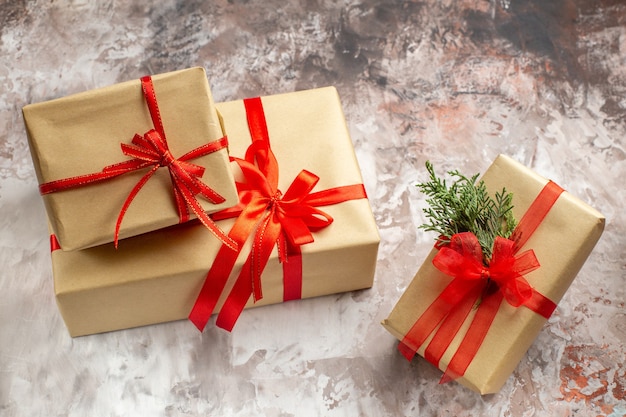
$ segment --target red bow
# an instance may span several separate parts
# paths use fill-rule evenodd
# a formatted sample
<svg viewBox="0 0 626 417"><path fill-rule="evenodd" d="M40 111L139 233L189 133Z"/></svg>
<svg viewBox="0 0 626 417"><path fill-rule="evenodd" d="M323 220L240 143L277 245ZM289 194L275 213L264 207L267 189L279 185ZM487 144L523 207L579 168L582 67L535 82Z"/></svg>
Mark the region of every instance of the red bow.
<svg viewBox="0 0 626 417"><path fill-rule="evenodd" d="M110 179L130 172L148 167L152 167L138 182L130 192L121 209L116 224L114 239L115 248L117 247L121 223L128 208L139 191L160 167L167 167L172 181L174 196L181 224L189 219L189 207L206 227L223 243L232 250L236 249L235 243L211 220L199 203L196 196L200 195L215 205L226 200L223 197L201 181L205 168L186 161L215 152L228 146L226 136L196 148L179 158L174 158L169 150L151 77L141 77L142 90L148 106L155 129L151 129L142 136L137 134L132 138L132 144L121 143L122 152L133 159L107 166L100 172L53 181L40 185L40 194L46 194Z"/></svg>
<svg viewBox="0 0 626 417"><path fill-rule="evenodd" d="M262 298L261 275L268 261L274 246L278 247L279 259L283 266L284 292L283 300L301 299L302 269L300 246L314 241L312 232L328 226L333 222L333 217L315 207L337 204L352 199L367 198L362 183L311 193L320 178L305 169L300 172L283 195L278 188L278 163L271 149L261 100L257 98L244 100L249 127L253 141L246 151L245 159L233 158L241 169L246 182L237 182L240 201L240 206L215 213L212 217L216 219L238 217L229 235L241 249L250 234L254 233L252 248L232 289L217 318L217 325L230 331L251 295L256 301ZM238 253L221 249L218 253L189 317L199 330L203 330L234 266Z"/></svg>
<svg viewBox="0 0 626 417"><path fill-rule="evenodd" d="M233 158L238 164L246 179L246 183L237 183L241 204L254 212L256 207L265 210L263 226L264 232L257 233L258 238L252 250L254 258L266 251L261 250L262 245L272 247L275 242L279 241L279 258L281 262L287 261L286 244L297 245L312 243L314 239L311 232L329 226L333 221L333 217L313 206L318 205L326 205L331 203L319 198L320 194L310 194L319 180L318 176L306 170L302 170L296 177L284 195L278 189L278 166L274 155L266 141L257 140L251 144L246 153L246 159ZM264 172L254 165L254 160L261 161L258 166L264 166ZM260 279L260 273L255 273L255 280ZM282 234L286 239L278 239Z"/></svg>
<svg viewBox="0 0 626 417"><path fill-rule="evenodd" d="M424 358L437 367L441 359L472 310L478 305L475 315L460 345L448 365L441 382L445 382L463 375L479 349L504 299L515 307L524 306L546 318L550 317L556 307L555 303L538 292L527 282L523 275L538 268L539 264L532 249L515 256L518 250L524 245L540 224L563 191L559 186L552 182L548 182L523 216L513 234L514 241L499 237L495 239L492 257L487 266L483 262L483 252L474 233L462 233L452 236L449 246L436 247L439 251L433 259L433 265L446 274L454 278L412 326L397 348L409 361L432 333L432 338L425 350Z"/></svg>
<svg viewBox="0 0 626 417"><path fill-rule="evenodd" d="M512 306L518 307L532 297L532 288L523 275L536 269L540 266L532 250L528 250L515 257L514 248L515 242L501 237L496 237L493 248L493 255L488 265L485 267L482 249L476 236L470 232L466 232L453 235L449 245L441 248L433 260L434 266L445 274L456 278L451 285L461 293L468 293L475 285L488 291L495 286Z"/></svg>

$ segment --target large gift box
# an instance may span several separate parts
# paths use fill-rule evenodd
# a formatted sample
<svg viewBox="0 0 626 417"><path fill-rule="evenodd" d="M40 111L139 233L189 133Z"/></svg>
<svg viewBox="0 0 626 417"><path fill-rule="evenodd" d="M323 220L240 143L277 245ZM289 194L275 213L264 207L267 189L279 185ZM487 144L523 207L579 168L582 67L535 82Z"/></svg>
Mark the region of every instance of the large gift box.
<svg viewBox="0 0 626 417"><path fill-rule="evenodd" d="M245 240L239 252L230 249L207 233L198 222L189 222L124 240L117 250L110 244L72 252L53 250L52 259L56 299L71 336L77 336L187 318L193 312L194 323L201 329L211 314L228 310L223 327L231 329L240 308L279 303L285 300L312 297L372 287L379 238L336 90L331 87L250 100L216 104L229 137L232 165L242 202L238 207L215 214L216 223L236 241ZM254 275L242 273L246 266L253 265ZM274 232L276 240L263 240ZM269 254L266 264L257 261ZM258 180L256 191L250 179ZM231 269L227 263L236 257Z"/></svg>
<svg viewBox="0 0 626 417"><path fill-rule="evenodd" d="M604 216L559 187L508 157L500 155L482 177L489 192L496 192L504 188L513 194L513 214L520 222L516 231L526 230L514 235L524 244L515 248L518 261L528 256L527 250L532 249L540 266L522 276L534 289L530 298L516 308L504 299L501 292L484 291L478 299L460 299L456 305L445 301L454 299L453 290L455 280L435 267L432 262L439 250L433 249L386 320L382 325L400 341L399 349L409 360L416 352L445 372L443 381L454 379L469 388L482 394L497 392L517 365L574 279L602 233L604 226ZM467 300L466 311L458 315Z"/></svg>
<svg viewBox="0 0 626 417"><path fill-rule="evenodd" d="M208 220L206 213L214 212L237 204L237 194L229 163L227 141L221 130L218 115L212 99L204 69L193 68L185 70L147 77L24 107L23 113L36 172L51 226L63 250L75 250L107 243L159 229L200 216L217 235L223 236Z"/></svg>

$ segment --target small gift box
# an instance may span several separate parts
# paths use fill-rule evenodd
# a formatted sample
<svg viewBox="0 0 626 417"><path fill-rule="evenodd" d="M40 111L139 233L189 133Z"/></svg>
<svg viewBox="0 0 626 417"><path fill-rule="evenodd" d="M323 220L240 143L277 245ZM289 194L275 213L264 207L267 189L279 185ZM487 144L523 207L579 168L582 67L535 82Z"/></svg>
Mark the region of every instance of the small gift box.
<svg viewBox="0 0 626 417"><path fill-rule="evenodd" d="M117 250L110 244L73 252L53 250L52 259L56 298L63 317L72 336L83 335L188 318L202 329L212 313L220 313L219 325L230 330L242 308L367 288L372 286L379 238L336 90L331 87L254 99L216 104L229 135L233 167L241 202L239 206L214 214L216 222L239 246L235 251L214 239L195 221L127 239Z"/></svg>
<svg viewBox="0 0 626 417"><path fill-rule="evenodd" d="M236 205L238 201L228 155L227 141L221 130L217 113L210 92L204 69L192 68L118 84L24 107L23 113L33 161L51 226L63 250L75 250L107 243L155 230L198 217L222 240L226 237L212 223L206 214Z"/></svg>
<svg viewBox="0 0 626 417"><path fill-rule="evenodd" d="M604 218L600 213L522 165L501 154L481 178L490 193L505 189L513 194L513 215L520 222L509 239L495 239L489 266L482 263L475 236L470 233L460 233L453 236L448 245L437 246L429 255L383 325L393 335L400 340L399 349L409 360L416 352L445 372L442 381L456 379L465 386L482 394L497 392L517 365L570 285L598 240L604 228Z"/></svg>

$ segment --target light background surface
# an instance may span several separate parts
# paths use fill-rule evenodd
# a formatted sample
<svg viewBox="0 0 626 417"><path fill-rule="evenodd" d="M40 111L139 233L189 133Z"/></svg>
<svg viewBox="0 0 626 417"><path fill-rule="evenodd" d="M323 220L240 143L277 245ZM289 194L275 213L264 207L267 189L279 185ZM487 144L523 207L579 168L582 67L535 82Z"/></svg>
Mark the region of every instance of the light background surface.
<svg viewBox="0 0 626 417"><path fill-rule="evenodd" d="M378 1L158 1L54 1L1 1L0 10L0 416L258 416L622 416L626 414L626 213L626 148L626 4L618 0ZM54 302L45 214L36 183L21 116L21 106L139 77L194 66L205 66L216 102L335 85L339 91L381 237L375 284L372 289L244 311L232 335L210 325L203 334L184 321L73 339L69 337ZM425 179L424 162L430 159L439 171L457 168L469 174L485 170L498 153L508 154L600 210L607 218L606 231L583 269L532 347L499 393L482 397L454 383L438 386L440 372L420 358L409 363L396 351L396 340L380 326L430 249L434 237L417 230L425 203L414 184Z"/></svg>

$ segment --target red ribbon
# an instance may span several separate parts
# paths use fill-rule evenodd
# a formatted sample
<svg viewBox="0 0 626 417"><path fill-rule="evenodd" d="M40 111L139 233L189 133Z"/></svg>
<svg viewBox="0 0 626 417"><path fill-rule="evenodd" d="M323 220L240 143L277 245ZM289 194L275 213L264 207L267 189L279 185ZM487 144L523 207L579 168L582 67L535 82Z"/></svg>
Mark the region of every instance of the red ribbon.
<svg viewBox="0 0 626 417"><path fill-rule="evenodd" d="M261 275L276 244L280 261L283 265L284 301L301 298L302 278L302 263L300 246L314 241L313 232L328 226L333 222L333 218L316 207L338 204L345 201L367 197L362 184L338 187L316 192L311 192L320 178L305 169L300 172L284 194L278 188L278 163L270 147L269 137L261 98L244 99L249 130L252 138L252 144L248 147L244 159L232 158L241 169L246 182L237 183L240 205L214 214L213 219L237 218L228 236L235 241L240 249L236 252L227 250L222 246L207 276L189 317L200 331L204 329L226 284L243 244L253 235L252 248L232 289L220 311L216 324L224 329L231 330L251 295L257 301L262 298Z"/></svg>
<svg viewBox="0 0 626 417"><path fill-rule="evenodd" d="M56 235L52 234L50 236L50 251L53 252L61 249L60 245L56 237Z"/></svg>
<svg viewBox="0 0 626 417"><path fill-rule="evenodd" d="M441 383L463 376L487 334L503 300L515 307L524 306L548 319L557 305L535 290L522 275L540 267L532 249L516 255L541 223L564 190L550 180L531 205L514 231L511 240L498 237L494 243L493 254L488 266L484 265L482 251L475 235L470 232L453 235L449 245L441 247L433 260L434 266L446 274L454 278L418 319L397 347L409 361L430 335L434 334L425 351L424 358L436 367L472 310L477 309L467 332L444 373Z"/></svg>
<svg viewBox="0 0 626 417"><path fill-rule="evenodd" d="M169 150L153 84L150 76L141 77L142 90L155 128L148 131L143 136L136 134L132 140L132 144L121 143L122 152L133 159L104 167L102 171L49 182L40 185L40 191L42 195L82 186L106 180L141 169L152 168L141 178L128 195L120 211L116 224L114 239L117 248L120 228L123 218L133 200L140 190L160 167L167 167L171 178L174 196L181 224L189 219L189 207L198 218L221 242L232 250L236 249L235 243L211 220L198 201L196 196L201 196L206 200L214 204L223 203L225 199L201 180L205 168L187 161L215 152L228 146L227 138L223 137L198 147L178 158L174 158Z"/></svg>

